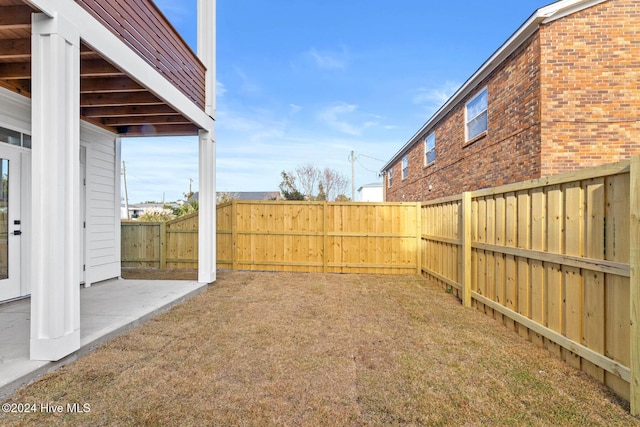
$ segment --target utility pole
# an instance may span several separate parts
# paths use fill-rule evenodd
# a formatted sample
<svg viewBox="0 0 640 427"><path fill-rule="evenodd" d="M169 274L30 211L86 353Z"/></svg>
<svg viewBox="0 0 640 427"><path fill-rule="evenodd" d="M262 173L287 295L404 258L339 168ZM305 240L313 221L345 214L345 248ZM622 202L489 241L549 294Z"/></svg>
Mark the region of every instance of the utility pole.
<svg viewBox="0 0 640 427"><path fill-rule="evenodd" d="M129 208L128 197L127 187L126 176L126 168L125 161L122 161L122 171L124 184L125 198L125 206L126 214L128 221L130 218Z"/></svg>
<svg viewBox="0 0 640 427"><path fill-rule="evenodd" d="M354 168L355 162L355 154L353 150L352 150L350 154L349 159L351 163L351 167L352 175L351 179L352 193L351 201L355 201L355 166Z"/></svg>

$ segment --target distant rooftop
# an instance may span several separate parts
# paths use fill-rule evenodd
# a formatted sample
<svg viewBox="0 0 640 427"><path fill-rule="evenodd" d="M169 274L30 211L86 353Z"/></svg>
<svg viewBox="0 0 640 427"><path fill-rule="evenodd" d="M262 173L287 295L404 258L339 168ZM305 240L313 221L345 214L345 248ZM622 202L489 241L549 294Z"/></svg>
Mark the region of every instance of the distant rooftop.
<svg viewBox="0 0 640 427"><path fill-rule="evenodd" d="M283 198L279 191L248 192L238 192L231 191L227 192L217 192L216 196L217 202L226 198L230 200L242 200L247 201L256 200L260 201L265 200L282 200ZM195 192L189 200L198 200L199 196L199 192Z"/></svg>

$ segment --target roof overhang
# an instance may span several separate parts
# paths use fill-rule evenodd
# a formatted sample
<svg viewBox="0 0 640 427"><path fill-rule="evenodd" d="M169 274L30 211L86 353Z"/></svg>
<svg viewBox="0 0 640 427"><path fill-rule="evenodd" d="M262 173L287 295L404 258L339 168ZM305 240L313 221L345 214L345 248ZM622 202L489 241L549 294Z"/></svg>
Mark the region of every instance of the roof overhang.
<svg viewBox="0 0 640 427"><path fill-rule="evenodd" d="M99 0L94 2L62 0L0 0L0 86L29 97L31 93L31 27L32 13L43 13L52 17L58 15L73 23L80 34L81 43L80 58L81 119L123 136L170 135L196 135L199 129L213 129L213 119L204 111L205 71L203 65L151 0L121 3L110 0Z"/></svg>
<svg viewBox="0 0 640 427"><path fill-rule="evenodd" d="M434 114L381 169L381 173L384 173L406 153L424 133L432 128L477 87L481 82L538 30L539 26L601 3L608 0L561 0L536 10L489 59L484 62L480 67L448 100L444 105L437 110Z"/></svg>

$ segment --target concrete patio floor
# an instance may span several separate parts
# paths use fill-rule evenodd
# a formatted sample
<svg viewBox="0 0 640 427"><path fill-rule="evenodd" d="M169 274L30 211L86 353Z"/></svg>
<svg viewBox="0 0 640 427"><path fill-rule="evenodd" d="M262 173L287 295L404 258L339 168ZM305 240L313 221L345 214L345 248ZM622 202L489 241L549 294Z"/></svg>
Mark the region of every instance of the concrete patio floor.
<svg viewBox="0 0 640 427"><path fill-rule="evenodd" d="M41 376L75 360L116 336L136 327L159 314L205 290L209 285L192 281L154 281L113 279L81 289L81 349L57 362L35 361L29 360L30 320L30 298L0 304L0 399L6 398L20 387L31 382Z"/></svg>

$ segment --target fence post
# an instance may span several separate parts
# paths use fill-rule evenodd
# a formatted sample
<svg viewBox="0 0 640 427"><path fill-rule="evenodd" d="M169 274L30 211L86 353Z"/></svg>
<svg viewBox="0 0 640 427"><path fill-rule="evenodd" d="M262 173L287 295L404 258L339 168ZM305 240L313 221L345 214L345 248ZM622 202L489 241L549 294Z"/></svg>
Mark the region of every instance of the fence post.
<svg viewBox="0 0 640 427"><path fill-rule="evenodd" d="M328 202L324 200L323 205L323 253L322 257L323 267L323 273L327 274L328 268L328 217L327 219L328 211Z"/></svg>
<svg viewBox="0 0 640 427"><path fill-rule="evenodd" d="M462 302L464 307L471 307L471 242L471 233L472 217L471 212L472 200L470 192L464 192L462 202Z"/></svg>
<svg viewBox="0 0 640 427"><path fill-rule="evenodd" d="M421 202L417 202L416 205L416 274L421 275L422 273L422 221Z"/></svg>
<svg viewBox="0 0 640 427"><path fill-rule="evenodd" d="M238 216L237 201L232 199L231 204L231 239L232 241L231 245L232 271L238 271L237 258L237 221L238 223L237 214Z"/></svg>
<svg viewBox="0 0 640 427"><path fill-rule="evenodd" d="M159 243L160 249L159 247L160 252L159 269L166 269L167 253L167 228L165 222L161 222L159 228L159 237L160 241Z"/></svg>
<svg viewBox="0 0 640 427"><path fill-rule="evenodd" d="M630 176L630 295L630 372L630 400L631 414L635 416L640 415L640 155L631 157Z"/></svg>

